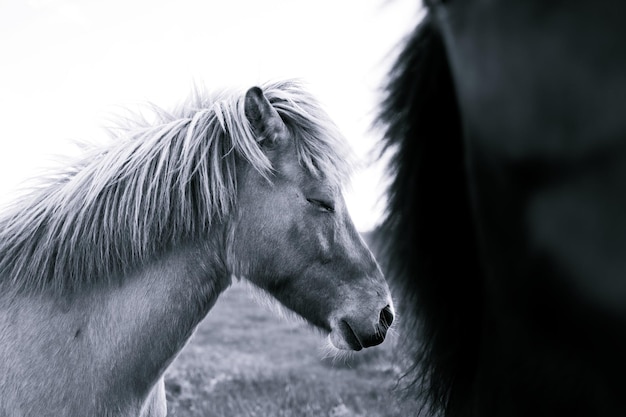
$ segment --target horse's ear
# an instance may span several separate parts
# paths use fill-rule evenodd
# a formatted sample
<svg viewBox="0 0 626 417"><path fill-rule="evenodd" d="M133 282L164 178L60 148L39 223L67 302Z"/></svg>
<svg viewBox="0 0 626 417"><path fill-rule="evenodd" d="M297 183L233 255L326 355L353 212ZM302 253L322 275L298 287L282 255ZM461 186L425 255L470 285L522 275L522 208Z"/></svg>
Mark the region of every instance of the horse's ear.
<svg viewBox="0 0 626 417"><path fill-rule="evenodd" d="M266 146L274 146L285 142L289 138L288 129L278 113L265 96L259 87L252 87L247 92L245 98L245 114L252 127L258 142Z"/></svg>

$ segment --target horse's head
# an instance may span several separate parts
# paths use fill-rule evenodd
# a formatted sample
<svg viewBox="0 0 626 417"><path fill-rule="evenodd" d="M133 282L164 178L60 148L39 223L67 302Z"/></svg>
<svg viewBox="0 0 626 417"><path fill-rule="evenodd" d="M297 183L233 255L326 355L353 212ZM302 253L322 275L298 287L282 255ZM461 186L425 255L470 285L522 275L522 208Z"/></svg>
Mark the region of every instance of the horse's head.
<svg viewBox="0 0 626 417"><path fill-rule="evenodd" d="M285 122L260 89L255 87L248 91L245 98L245 113L260 147L271 163L273 171L269 180L249 164L242 168L238 180L237 214L233 227L232 255L235 265L235 273L243 276L317 327L329 333L332 344L338 349L357 350L381 343L393 318L393 309L388 287L378 265L353 225L338 184L321 174L316 175L300 163L293 129Z"/></svg>

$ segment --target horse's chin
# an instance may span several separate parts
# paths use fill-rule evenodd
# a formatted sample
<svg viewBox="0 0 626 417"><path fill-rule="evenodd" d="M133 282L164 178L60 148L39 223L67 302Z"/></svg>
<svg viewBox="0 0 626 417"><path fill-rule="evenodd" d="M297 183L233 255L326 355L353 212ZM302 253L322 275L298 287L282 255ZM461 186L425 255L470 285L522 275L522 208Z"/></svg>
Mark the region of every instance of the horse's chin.
<svg viewBox="0 0 626 417"><path fill-rule="evenodd" d="M344 351L348 351L353 352L362 350L362 346L357 346L348 344L345 340L338 338L333 338L331 333L331 343L333 347L339 350Z"/></svg>

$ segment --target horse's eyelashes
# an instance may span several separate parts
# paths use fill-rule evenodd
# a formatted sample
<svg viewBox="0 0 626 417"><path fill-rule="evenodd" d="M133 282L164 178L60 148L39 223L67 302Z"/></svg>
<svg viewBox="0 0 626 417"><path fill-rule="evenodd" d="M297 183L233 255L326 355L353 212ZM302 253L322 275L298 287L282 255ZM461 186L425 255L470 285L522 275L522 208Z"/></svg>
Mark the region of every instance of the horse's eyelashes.
<svg viewBox="0 0 626 417"><path fill-rule="evenodd" d="M316 199L311 198L307 198L307 201L312 204L330 213L334 213L335 209L333 204L332 203L332 202Z"/></svg>

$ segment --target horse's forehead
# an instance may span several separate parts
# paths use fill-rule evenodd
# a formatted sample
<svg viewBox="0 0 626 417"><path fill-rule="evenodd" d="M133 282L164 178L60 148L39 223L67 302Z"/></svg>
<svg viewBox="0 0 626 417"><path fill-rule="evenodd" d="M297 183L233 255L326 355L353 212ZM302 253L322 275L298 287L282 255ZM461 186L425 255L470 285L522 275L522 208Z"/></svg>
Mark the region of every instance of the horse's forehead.
<svg viewBox="0 0 626 417"><path fill-rule="evenodd" d="M335 198L341 194L339 185L335 183L330 179L322 175L316 175L308 172L301 184L303 191L307 194L320 197Z"/></svg>
<svg viewBox="0 0 626 417"><path fill-rule="evenodd" d="M277 153L271 158L273 161L273 167L278 174L292 182L296 182L305 192L309 190L329 195L335 195L339 191L341 187L334 178L321 171L313 172L298 156L294 146L290 145L287 149L283 149L283 151L269 151Z"/></svg>

